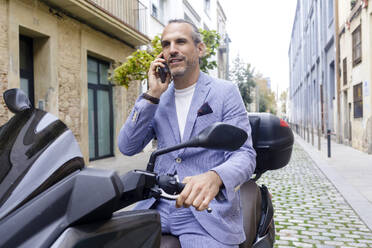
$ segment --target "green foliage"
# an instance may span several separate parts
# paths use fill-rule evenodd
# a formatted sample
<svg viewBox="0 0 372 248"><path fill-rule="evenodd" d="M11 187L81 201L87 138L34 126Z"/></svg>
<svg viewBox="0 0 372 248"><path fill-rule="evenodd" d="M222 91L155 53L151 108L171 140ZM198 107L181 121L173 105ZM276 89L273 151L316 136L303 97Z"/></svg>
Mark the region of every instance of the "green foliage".
<svg viewBox="0 0 372 248"><path fill-rule="evenodd" d="M141 81L147 77L147 73L149 69L151 63L154 59L162 50L159 36L155 36L155 38L151 41L151 45L150 49L146 50L142 50L138 49L129 56L127 57L127 61L114 69L114 72L110 80L113 80L115 84L125 86L127 89L131 81L137 80Z"/></svg>
<svg viewBox="0 0 372 248"><path fill-rule="evenodd" d="M267 81L262 79L259 79L261 82L259 86L259 108L259 112L269 112L273 114L277 114L276 105L275 93L268 88L267 85Z"/></svg>
<svg viewBox="0 0 372 248"><path fill-rule="evenodd" d="M356 4L357 1L355 0L351 0L350 2L350 6L352 10Z"/></svg>
<svg viewBox="0 0 372 248"><path fill-rule="evenodd" d="M286 114L287 110L286 112L286 104L287 100L288 90L286 90L282 92L280 96L281 108L281 112L284 114Z"/></svg>
<svg viewBox="0 0 372 248"><path fill-rule="evenodd" d="M151 44L147 50L137 50L127 57L127 61L115 68L113 74L110 79L116 84L123 86L127 88L132 81L137 80L141 81L147 78L147 74L151 63L162 51L161 43L161 39L158 34L151 42ZM200 29L203 41L206 45L206 51L205 55L201 60L200 68L204 72L217 67L216 61L211 61L210 58L215 55L218 48L220 44L220 36L215 30L209 31Z"/></svg>
<svg viewBox="0 0 372 248"><path fill-rule="evenodd" d="M243 62L241 58L239 56L234 60L234 64L230 76L232 80L238 84L238 87L242 97L244 103L246 108L249 109L249 104L252 103L253 99L251 94L256 85L254 79L254 68L252 68L251 64L247 63L247 64Z"/></svg>
<svg viewBox="0 0 372 248"><path fill-rule="evenodd" d="M217 65L216 61L210 61L210 58L215 55L217 50L220 45L220 36L215 30L211 30L211 31L207 30L199 29L199 31L201 34L203 41L206 46L206 50L205 54L201 59L200 68L202 71L207 73L208 71L213 69L217 67Z"/></svg>

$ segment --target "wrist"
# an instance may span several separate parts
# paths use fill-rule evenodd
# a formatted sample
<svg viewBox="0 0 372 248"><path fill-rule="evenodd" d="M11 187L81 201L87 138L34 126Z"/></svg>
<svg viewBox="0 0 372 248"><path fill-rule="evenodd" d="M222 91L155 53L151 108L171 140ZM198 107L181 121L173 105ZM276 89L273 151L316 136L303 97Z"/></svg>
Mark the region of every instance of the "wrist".
<svg viewBox="0 0 372 248"><path fill-rule="evenodd" d="M163 93L155 90L151 90L151 89L147 91L146 94L152 97L154 97L160 99L161 94Z"/></svg>
<svg viewBox="0 0 372 248"><path fill-rule="evenodd" d="M215 181L220 188L223 184L222 180L218 173L216 171L212 170L210 170L209 173L215 177Z"/></svg>
<svg viewBox="0 0 372 248"><path fill-rule="evenodd" d="M147 100L153 104L159 104L160 99L152 96L146 93L143 93L142 96L142 98Z"/></svg>

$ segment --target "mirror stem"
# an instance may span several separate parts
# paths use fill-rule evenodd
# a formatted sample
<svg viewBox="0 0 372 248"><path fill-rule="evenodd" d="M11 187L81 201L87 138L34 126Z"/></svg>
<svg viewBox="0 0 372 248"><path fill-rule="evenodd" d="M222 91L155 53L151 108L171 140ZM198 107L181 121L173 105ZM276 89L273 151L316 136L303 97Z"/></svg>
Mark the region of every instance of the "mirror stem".
<svg viewBox="0 0 372 248"><path fill-rule="evenodd" d="M172 147L162 149L154 151L151 155L148 163L146 171L153 172L155 164L155 163L157 156L174 151L185 147L190 147L190 142L186 142Z"/></svg>

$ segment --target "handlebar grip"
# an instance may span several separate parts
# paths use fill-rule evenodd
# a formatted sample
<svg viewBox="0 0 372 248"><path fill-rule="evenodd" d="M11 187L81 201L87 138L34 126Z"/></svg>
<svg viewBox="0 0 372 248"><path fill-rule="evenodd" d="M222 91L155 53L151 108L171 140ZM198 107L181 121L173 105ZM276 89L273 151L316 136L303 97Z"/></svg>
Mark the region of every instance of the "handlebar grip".
<svg viewBox="0 0 372 248"><path fill-rule="evenodd" d="M179 181L178 185L178 189L180 190L181 193L182 191L186 185L187 184L181 183Z"/></svg>
<svg viewBox="0 0 372 248"><path fill-rule="evenodd" d="M226 200L226 198L222 192L221 188L220 190L216 196L215 199L219 202L227 201Z"/></svg>
<svg viewBox="0 0 372 248"><path fill-rule="evenodd" d="M215 197L215 198L218 202L222 202L226 200L226 198L223 193L221 189L220 189L218 193ZM178 189L180 189L179 193L180 192L184 189L184 188L186 184L180 183L178 183Z"/></svg>

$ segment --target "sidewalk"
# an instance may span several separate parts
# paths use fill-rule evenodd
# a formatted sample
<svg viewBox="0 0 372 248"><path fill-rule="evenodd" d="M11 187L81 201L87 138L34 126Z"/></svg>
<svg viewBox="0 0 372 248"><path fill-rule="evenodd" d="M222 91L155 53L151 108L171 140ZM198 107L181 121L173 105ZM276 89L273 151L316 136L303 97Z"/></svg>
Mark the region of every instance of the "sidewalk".
<svg viewBox="0 0 372 248"><path fill-rule="evenodd" d="M121 175L131 170L138 169L145 170L149 159L151 154L152 153L148 151L146 152L141 152L133 156L125 156L121 154L119 154L115 157L108 158L94 161L90 162L88 166L92 168L97 168L101 169L114 170L118 172L120 176Z"/></svg>
<svg viewBox="0 0 372 248"><path fill-rule="evenodd" d="M308 143L301 137L294 133L296 141L310 156L319 168L333 184L366 225L372 230L372 156L345 145L339 144L331 140L331 158L327 157L327 140L321 137L321 151L318 150L318 137L314 136L314 147L311 143Z"/></svg>

